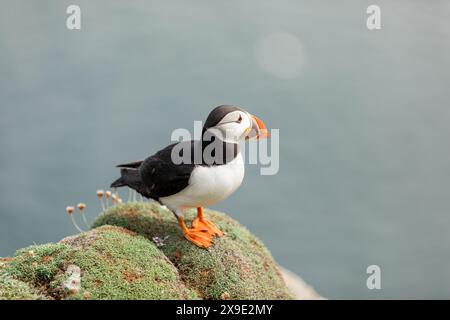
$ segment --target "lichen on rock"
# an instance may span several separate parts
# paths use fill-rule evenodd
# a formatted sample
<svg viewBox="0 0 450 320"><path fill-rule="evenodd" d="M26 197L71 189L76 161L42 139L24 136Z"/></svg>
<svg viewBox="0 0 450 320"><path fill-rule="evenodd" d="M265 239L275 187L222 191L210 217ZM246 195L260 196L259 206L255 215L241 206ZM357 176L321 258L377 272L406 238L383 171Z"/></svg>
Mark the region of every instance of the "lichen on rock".
<svg viewBox="0 0 450 320"><path fill-rule="evenodd" d="M62 285L62 289L69 295L73 295L79 293L81 289L81 268L73 264L72 264L67 267L66 273L65 271L67 277L65 281L64 281Z"/></svg>

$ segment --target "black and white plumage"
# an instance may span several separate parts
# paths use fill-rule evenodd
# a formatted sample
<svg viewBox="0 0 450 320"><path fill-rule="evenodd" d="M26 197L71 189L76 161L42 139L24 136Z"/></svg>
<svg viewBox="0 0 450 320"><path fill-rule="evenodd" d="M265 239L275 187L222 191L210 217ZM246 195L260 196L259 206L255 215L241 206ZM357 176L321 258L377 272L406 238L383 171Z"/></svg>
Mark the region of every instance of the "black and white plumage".
<svg viewBox="0 0 450 320"><path fill-rule="evenodd" d="M200 208L214 204L226 198L240 186L244 176L244 164L239 148L239 140L255 137L267 136L267 130L261 121L239 107L225 105L214 108L205 121L201 140L185 141L170 145L144 160L118 165L121 170L121 177L111 184L111 187L118 187L127 186L135 190L143 196L157 201L166 206L180 219L184 210L188 208ZM174 152L179 150L190 152L188 160L181 163L174 162Z"/></svg>

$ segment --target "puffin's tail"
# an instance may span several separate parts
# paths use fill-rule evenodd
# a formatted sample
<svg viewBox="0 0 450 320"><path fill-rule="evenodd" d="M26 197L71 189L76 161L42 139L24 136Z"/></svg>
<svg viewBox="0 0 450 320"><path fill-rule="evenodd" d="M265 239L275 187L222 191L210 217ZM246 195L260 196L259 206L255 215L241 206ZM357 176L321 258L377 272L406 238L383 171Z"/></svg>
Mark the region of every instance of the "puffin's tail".
<svg viewBox="0 0 450 320"><path fill-rule="evenodd" d="M111 182L110 188L117 188L121 187L126 186L126 184L123 178L121 177L119 178L112 183Z"/></svg>
<svg viewBox="0 0 450 320"><path fill-rule="evenodd" d="M121 172L121 177L112 183L110 187L112 188L116 188L126 186L137 191L139 193L145 196L145 187L141 179L141 177L138 169L124 168L122 168L120 172Z"/></svg>

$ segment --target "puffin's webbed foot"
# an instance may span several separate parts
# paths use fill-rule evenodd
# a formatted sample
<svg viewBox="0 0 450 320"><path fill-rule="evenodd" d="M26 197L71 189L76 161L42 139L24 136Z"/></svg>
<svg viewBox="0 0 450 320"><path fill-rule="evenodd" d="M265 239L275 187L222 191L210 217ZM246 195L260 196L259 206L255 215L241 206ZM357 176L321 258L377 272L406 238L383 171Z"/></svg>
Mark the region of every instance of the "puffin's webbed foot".
<svg viewBox="0 0 450 320"><path fill-rule="evenodd" d="M193 228L203 230L205 231L212 236L220 236L220 237L224 236L224 233L219 229L211 222L205 218L203 213L203 209L204 208L201 207L197 208L197 217L192 223Z"/></svg>
<svg viewBox="0 0 450 320"><path fill-rule="evenodd" d="M199 247L203 248L207 248L211 246L212 244L212 237L209 233L204 230L200 229L194 227L190 229L188 228L187 227L184 221L184 218L180 217L178 219L179 224L186 239L193 243Z"/></svg>

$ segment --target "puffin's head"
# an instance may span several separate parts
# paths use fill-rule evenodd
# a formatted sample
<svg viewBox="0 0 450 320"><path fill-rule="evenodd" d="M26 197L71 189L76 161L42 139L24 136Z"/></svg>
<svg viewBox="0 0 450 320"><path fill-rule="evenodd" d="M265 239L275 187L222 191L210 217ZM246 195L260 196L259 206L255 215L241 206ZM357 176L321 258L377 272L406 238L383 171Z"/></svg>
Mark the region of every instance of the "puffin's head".
<svg viewBox="0 0 450 320"><path fill-rule="evenodd" d="M203 133L207 132L219 137L224 141L236 143L243 139L260 138L268 138L268 132L264 123L259 118L236 106L226 105L222 105L213 109L208 116L204 124Z"/></svg>

